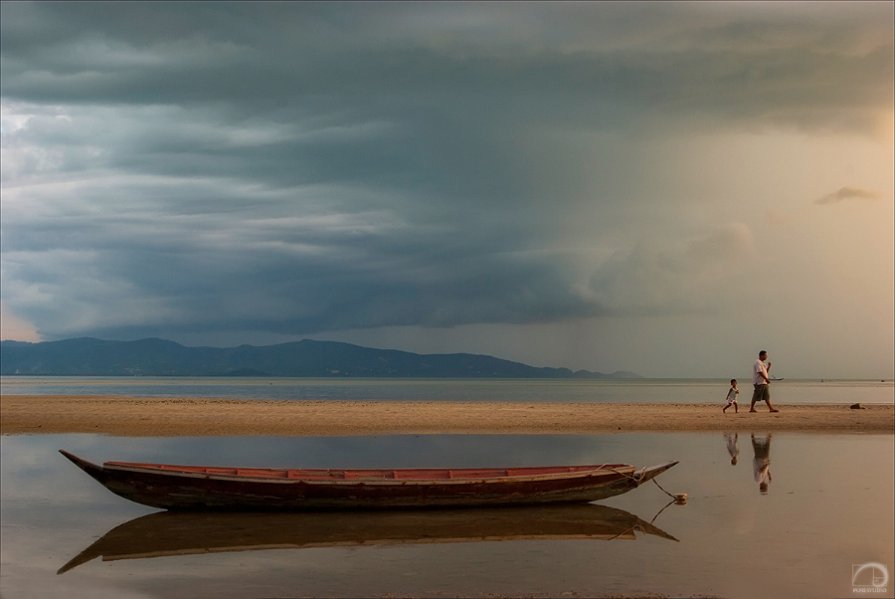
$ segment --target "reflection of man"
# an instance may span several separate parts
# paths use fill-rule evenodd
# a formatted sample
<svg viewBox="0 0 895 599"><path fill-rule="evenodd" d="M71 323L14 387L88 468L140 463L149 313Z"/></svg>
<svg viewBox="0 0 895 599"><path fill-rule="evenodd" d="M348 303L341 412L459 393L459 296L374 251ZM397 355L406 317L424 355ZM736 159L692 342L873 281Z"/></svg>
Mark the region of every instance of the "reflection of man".
<svg viewBox="0 0 895 599"><path fill-rule="evenodd" d="M769 391L769 369L772 367L770 362L765 365L768 356L766 350L761 350L758 357L753 366L753 381L754 391L749 412L756 412L755 407L756 402L763 401L767 403L770 412L779 412L771 405Z"/></svg>
<svg viewBox="0 0 895 599"><path fill-rule="evenodd" d="M752 433L751 440L754 453L753 468L755 481L759 483L759 489L761 494L767 494L769 483L772 480L769 468L770 464L769 454L771 437L771 433L768 433L764 438L758 437Z"/></svg>
<svg viewBox="0 0 895 599"><path fill-rule="evenodd" d="M728 452L731 457L731 464L736 466L739 451L737 445L738 437L738 433L724 433L725 438Z"/></svg>

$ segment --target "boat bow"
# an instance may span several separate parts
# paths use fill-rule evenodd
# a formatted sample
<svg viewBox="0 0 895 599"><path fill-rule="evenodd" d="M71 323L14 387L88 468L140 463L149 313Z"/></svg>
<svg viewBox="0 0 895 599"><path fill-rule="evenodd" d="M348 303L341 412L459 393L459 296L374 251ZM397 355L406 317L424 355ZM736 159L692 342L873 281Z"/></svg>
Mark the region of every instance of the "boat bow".
<svg viewBox="0 0 895 599"><path fill-rule="evenodd" d="M652 479L679 463L678 461L672 461L664 464L642 468L636 471L633 476L638 486Z"/></svg>

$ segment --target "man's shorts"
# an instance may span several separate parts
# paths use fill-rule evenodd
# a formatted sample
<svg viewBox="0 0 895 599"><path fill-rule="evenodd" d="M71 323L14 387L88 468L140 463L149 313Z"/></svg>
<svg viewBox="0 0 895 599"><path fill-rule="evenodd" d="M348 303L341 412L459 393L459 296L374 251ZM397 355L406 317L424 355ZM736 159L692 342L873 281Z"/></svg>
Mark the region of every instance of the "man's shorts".
<svg viewBox="0 0 895 599"><path fill-rule="evenodd" d="M770 395L769 394L769 384L754 384L754 391L752 399L752 402L756 402L761 401L769 402Z"/></svg>

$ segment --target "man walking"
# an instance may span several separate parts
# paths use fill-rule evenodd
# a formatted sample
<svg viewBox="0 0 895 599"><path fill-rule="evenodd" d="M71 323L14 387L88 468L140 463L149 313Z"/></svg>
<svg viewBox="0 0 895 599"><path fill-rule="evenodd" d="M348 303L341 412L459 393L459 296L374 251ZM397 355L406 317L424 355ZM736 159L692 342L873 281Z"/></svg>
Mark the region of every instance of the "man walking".
<svg viewBox="0 0 895 599"><path fill-rule="evenodd" d="M754 391L749 412L756 412L755 407L756 402L763 401L767 403L770 412L779 412L779 410L775 409L770 402L769 387L769 371L771 367L770 361L765 365L768 356L767 351L761 350L758 357L753 366L753 381Z"/></svg>

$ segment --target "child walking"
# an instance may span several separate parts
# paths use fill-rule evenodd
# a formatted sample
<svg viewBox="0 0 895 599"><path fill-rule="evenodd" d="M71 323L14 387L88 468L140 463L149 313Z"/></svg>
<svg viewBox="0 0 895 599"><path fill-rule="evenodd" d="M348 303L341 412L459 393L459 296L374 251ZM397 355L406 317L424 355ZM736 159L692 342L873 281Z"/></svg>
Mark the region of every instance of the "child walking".
<svg viewBox="0 0 895 599"><path fill-rule="evenodd" d="M727 403L723 409L722 412L726 413L726 410L733 404L736 413L738 413L738 407L737 398L739 391L736 379L730 379L730 388L727 394L726 399Z"/></svg>

